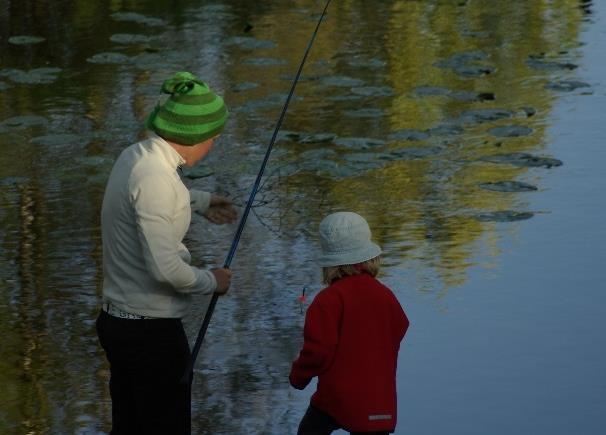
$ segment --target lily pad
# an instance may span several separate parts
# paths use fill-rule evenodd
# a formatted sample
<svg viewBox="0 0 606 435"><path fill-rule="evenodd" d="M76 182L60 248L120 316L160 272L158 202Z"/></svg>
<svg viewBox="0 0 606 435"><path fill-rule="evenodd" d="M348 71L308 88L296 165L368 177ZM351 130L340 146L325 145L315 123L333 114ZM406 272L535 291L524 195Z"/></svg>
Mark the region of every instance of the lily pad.
<svg viewBox="0 0 606 435"><path fill-rule="evenodd" d="M365 82L363 80L350 77L346 76L329 76L323 78L320 80L321 84L325 86L340 87L351 87L362 86Z"/></svg>
<svg viewBox="0 0 606 435"><path fill-rule="evenodd" d="M346 147L352 149L368 149L385 145L385 141L378 139L371 138L349 137L338 137L334 142L336 145Z"/></svg>
<svg viewBox="0 0 606 435"><path fill-rule="evenodd" d="M359 176L371 168L365 168L355 167L355 165L344 163L345 164L337 163L333 169L329 171L321 170L323 171L317 171L316 174L322 176L327 176L337 181L351 178Z"/></svg>
<svg viewBox="0 0 606 435"><path fill-rule="evenodd" d="M288 64L288 61L284 59L270 58L250 58L242 61L242 65L243 64L255 66L277 66L284 65Z"/></svg>
<svg viewBox="0 0 606 435"><path fill-rule="evenodd" d="M214 174L214 172L208 165L202 164L198 164L193 167L188 167L186 166L182 168L182 173L184 177L191 179L196 179L208 177Z"/></svg>
<svg viewBox="0 0 606 435"><path fill-rule="evenodd" d="M484 60L488 58L488 54L479 50L471 51L457 53L447 58L434 63L435 66L442 68L449 68L456 72L459 75L466 77L478 77L483 75L490 74L495 70L492 67L483 65L477 65L476 62Z"/></svg>
<svg viewBox="0 0 606 435"><path fill-rule="evenodd" d="M322 77L318 75L311 75L303 74L299 76L299 82L308 82L319 81ZM296 74L292 74L288 73L289 74L280 74L279 77L282 80L290 82L294 81Z"/></svg>
<svg viewBox="0 0 606 435"><path fill-rule="evenodd" d="M306 151L300 154L299 158L303 160L311 160L330 159L335 158L337 154L335 151L327 148L320 148Z"/></svg>
<svg viewBox="0 0 606 435"><path fill-rule="evenodd" d="M360 95L351 94L347 95L338 95L327 97L327 100L337 102L343 102L361 100L359 99L364 98Z"/></svg>
<svg viewBox="0 0 606 435"><path fill-rule="evenodd" d="M272 49L277 47L277 45L274 41L257 39L253 37L233 37L228 39L226 43L229 45L236 45L241 48L249 50L260 49Z"/></svg>
<svg viewBox="0 0 606 435"><path fill-rule="evenodd" d="M465 29L460 32L461 36L465 37L476 38L486 38L490 37L490 32L486 31L474 31L467 29Z"/></svg>
<svg viewBox="0 0 606 435"><path fill-rule="evenodd" d="M235 108L233 112L243 112L248 113L253 112L257 110L264 110L273 108L281 106L286 102L287 94L283 93L274 93L267 96L266 98L257 100L250 100L240 106ZM301 96L293 95L290 102L299 101L303 99Z"/></svg>
<svg viewBox="0 0 606 435"><path fill-rule="evenodd" d="M424 131L411 129L403 129L394 132L388 135L387 139L391 141L419 141L424 140L430 137L430 134Z"/></svg>
<svg viewBox="0 0 606 435"><path fill-rule="evenodd" d="M381 158L382 153L356 153L354 154L348 154L343 157L345 163L348 167L360 172L365 171L377 169L384 167L386 163L387 158Z"/></svg>
<svg viewBox="0 0 606 435"><path fill-rule="evenodd" d="M350 90L355 94L367 97L390 97L395 95L393 88L386 86L364 86L360 87L355 87Z"/></svg>
<svg viewBox="0 0 606 435"><path fill-rule="evenodd" d="M110 37L110 41L120 44L141 44L150 42L152 39L152 37L146 35L136 34L115 34Z"/></svg>
<svg viewBox="0 0 606 435"><path fill-rule="evenodd" d="M575 90L579 88L588 88L591 86L585 82L566 80L561 81L546 83L545 88L557 91L570 92Z"/></svg>
<svg viewBox="0 0 606 435"><path fill-rule="evenodd" d="M454 71L459 75L465 77L480 77L486 75L492 74L495 69L489 66L475 65L460 65L453 68Z"/></svg>
<svg viewBox="0 0 606 435"><path fill-rule="evenodd" d="M40 136L31 139L30 143L37 145L48 146L69 145L80 144L89 142L87 138L80 135L65 133L60 134L52 134Z"/></svg>
<svg viewBox="0 0 606 435"><path fill-rule="evenodd" d="M275 108L278 104L275 102L262 99L256 100L250 100L245 103L230 110L236 113L253 113L257 111L262 110L261 111L270 109Z"/></svg>
<svg viewBox="0 0 606 435"><path fill-rule="evenodd" d="M334 140L338 135L331 133L319 133L317 134L310 134L300 135L297 141L300 143L321 143L330 142Z"/></svg>
<svg viewBox="0 0 606 435"><path fill-rule="evenodd" d="M563 164L560 160L552 158L535 156L527 153L513 153L509 154L502 154L484 157L480 160L493 163L504 164L509 164L521 167L544 167L548 168L561 166Z"/></svg>
<svg viewBox="0 0 606 435"><path fill-rule="evenodd" d="M18 35L20 36L13 36L8 39L8 42L15 45L28 45L37 44L42 42L46 40L45 38L36 36L22 35Z"/></svg>
<svg viewBox="0 0 606 435"><path fill-rule="evenodd" d="M462 134L464 130L461 126L456 125L452 124L442 124L437 126L433 127L428 130L428 133L433 136L454 136Z"/></svg>
<svg viewBox="0 0 606 435"><path fill-rule="evenodd" d="M232 91L236 92L240 92L250 90L257 88L259 84L251 82L245 82L232 86Z"/></svg>
<svg viewBox="0 0 606 435"><path fill-rule="evenodd" d="M324 173L337 173L339 167L338 163L332 160L324 159L318 159L314 160L308 160L300 165L300 170L312 172L319 174Z"/></svg>
<svg viewBox="0 0 606 435"><path fill-rule="evenodd" d="M445 59L439 61L434 64L439 67L449 68L453 68L460 65L472 62L484 60L488 58L488 54L480 50L474 50L472 51L467 51L453 54L453 55Z"/></svg>
<svg viewBox="0 0 606 435"><path fill-rule="evenodd" d="M63 71L59 68L46 67L44 68L38 68L27 71L16 69L8 69L0 71L0 76L6 77L14 83L25 84L48 84L54 82L57 78L57 74Z"/></svg>
<svg viewBox="0 0 606 435"><path fill-rule="evenodd" d="M35 126L43 126L48 124L48 120L44 117L35 115L24 115L22 116L17 116L5 119L0 124L0 129L3 128L13 130L21 129L30 127Z"/></svg>
<svg viewBox="0 0 606 435"><path fill-rule="evenodd" d="M359 118L375 118L384 116L384 112L382 109L374 108L360 108L362 109L347 110L343 111L343 114L348 117Z"/></svg>
<svg viewBox="0 0 606 435"><path fill-rule="evenodd" d="M471 102L476 101L486 101L495 99L494 93L488 92L478 92L470 91L452 90L447 88L436 86L421 86L413 89L412 94L420 97L431 96L443 96L452 98L461 101L467 101Z"/></svg>
<svg viewBox="0 0 606 435"><path fill-rule="evenodd" d="M298 141L304 134L298 132L286 130L280 130L277 135L276 141L280 141L284 140L293 141ZM267 141L271 140L272 134L273 136L273 131L269 132L266 132L263 136Z"/></svg>
<svg viewBox="0 0 606 435"><path fill-rule="evenodd" d="M160 18L150 17L137 13L131 12L117 12L110 15L115 21L132 22L145 25L154 27L155 26L159 27L161 26L165 26L166 22Z"/></svg>
<svg viewBox="0 0 606 435"><path fill-rule="evenodd" d="M183 67L181 66L189 60L189 53L185 50L171 50L166 52L153 53L151 52L142 53L129 59L129 61L137 68L143 70L156 70L160 68L164 68L172 70Z"/></svg>
<svg viewBox="0 0 606 435"><path fill-rule="evenodd" d="M494 182L480 183L479 186L484 189L493 191L504 192L523 192L536 191L537 187L533 185L527 183L516 181L500 181L498 182Z"/></svg>
<svg viewBox="0 0 606 435"><path fill-rule="evenodd" d="M491 101L495 100L495 94L491 92L484 92L462 91L454 91L449 95L454 99L460 101L472 102L477 101Z"/></svg>
<svg viewBox="0 0 606 435"><path fill-rule="evenodd" d="M0 179L0 186L6 187L7 186L17 186L21 184L23 184L27 182L27 178L25 177L18 176L14 177L7 177Z"/></svg>
<svg viewBox="0 0 606 435"><path fill-rule="evenodd" d="M382 157L388 160L410 160L421 159L440 154L442 152L441 148L434 146L427 146L425 147L408 147L391 150Z"/></svg>
<svg viewBox="0 0 606 435"><path fill-rule="evenodd" d="M450 95L452 91L447 88L436 86L420 86L413 89L412 93L417 96L446 96Z"/></svg>
<svg viewBox="0 0 606 435"><path fill-rule="evenodd" d="M556 71L557 70L575 70L579 66L568 62L558 62L548 61L540 59L534 58L530 58L525 62L530 68L538 70Z"/></svg>
<svg viewBox="0 0 606 435"><path fill-rule="evenodd" d="M532 133L533 130L529 127L517 125L508 125L504 126L501 126L490 129L489 132L492 135L498 137L515 137L526 136Z"/></svg>
<svg viewBox="0 0 606 435"><path fill-rule="evenodd" d="M379 69L385 67L387 64L387 62L376 58L372 58L352 57L346 62L351 66L356 68L360 68Z"/></svg>
<svg viewBox="0 0 606 435"><path fill-rule="evenodd" d="M459 122L466 124L482 123L484 122L493 121L506 118L509 118L513 116L513 112L505 109L492 108L494 109L480 109L468 110L463 112L458 119Z"/></svg>
<svg viewBox="0 0 606 435"><path fill-rule="evenodd" d="M125 54L112 52L104 52L102 53L98 53L91 57L87 58L87 62L97 64L127 64L131 62L131 58Z"/></svg>
<svg viewBox="0 0 606 435"><path fill-rule="evenodd" d="M532 218L535 214L531 212L520 212L507 210L505 211L498 211L478 214L474 216L478 221L487 222L509 222L525 220Z"/></svg>

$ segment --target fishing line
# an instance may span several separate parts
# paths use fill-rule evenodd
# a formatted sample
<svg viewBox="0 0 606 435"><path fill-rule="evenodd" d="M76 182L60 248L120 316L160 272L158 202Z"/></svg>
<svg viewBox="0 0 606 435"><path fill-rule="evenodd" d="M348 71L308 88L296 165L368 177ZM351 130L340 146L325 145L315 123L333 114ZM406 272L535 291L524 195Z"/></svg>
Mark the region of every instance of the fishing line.
<svg viewBox="0 0 606 435"><path fill-rule="evenodd" d="M259 171L240 221L230 249L224 264L224 268L229 268L234 257L238 245L248 216L252 206L273 147L287 110L290 101L302 71L304 65L319 29L320 25L323 20L331 0L327 0L326 4L313 32L308 44L286 100L279 117ZM183 381L188 382L193 378L193 368L203 341L219 296L214 292L206 312L204 319L197 336L189 363L184 374Z"/></svg>

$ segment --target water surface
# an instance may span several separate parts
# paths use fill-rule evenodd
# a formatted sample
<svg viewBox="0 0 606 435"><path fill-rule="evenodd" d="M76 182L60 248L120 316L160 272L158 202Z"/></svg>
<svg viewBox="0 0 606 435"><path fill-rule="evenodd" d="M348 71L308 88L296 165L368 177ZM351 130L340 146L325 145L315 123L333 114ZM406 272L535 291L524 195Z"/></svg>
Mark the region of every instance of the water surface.
<svg viewBox="0 0 606 435"><path fill-rule="evenodd" d="M385 252L383 280L394 290L413 322L399 356L399 433L434 434L446 431L469 434L599 434L605 425L606 355L600 333L606 305L602 282L605 257L603 151L605 89L603 85L606 11L603 4L565 0L553 2L433 1L333 2L306 65L235 260L233 291L219 302L196 368L193 409L194 434L293 434L312 390L292 391L287 380L290 363L300 347L303 316L297 297L304 285L319 291L316 228L325 213L348 209L365 215ZM8 1L0 4L0 327L3 338L0 350L0 432L8 434L108 433L110 426L108 368L93 329L100 303L101 259L99 215L105 182L115 157L126 146L142 136L141 121L158 100L161 81L178 69L195 72L224 97L232 112L229 125L209 159L185 183L229 195L243 205L322 4L315 1L210 2ZM197 263L221 265L235 228L216 228L195 217L186 241ZM186 326L192 336L199 325L207 300L198 298Z"/></svg>

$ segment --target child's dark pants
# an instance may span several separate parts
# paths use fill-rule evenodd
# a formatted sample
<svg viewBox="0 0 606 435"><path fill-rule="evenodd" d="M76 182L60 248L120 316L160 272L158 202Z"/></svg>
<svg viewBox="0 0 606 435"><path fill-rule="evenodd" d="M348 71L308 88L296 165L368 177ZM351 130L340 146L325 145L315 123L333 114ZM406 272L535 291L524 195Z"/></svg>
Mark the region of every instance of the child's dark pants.
<svg viewBox="0 0 606 435"><path fill-rule="evenodd" d="M297 435L329 435L334 431L341 428L335 420L330 415L311 405L310 405L305 414L299 426ZM355 435L388 435L389 431L377 432L357 432L353 431L349 433Z"/></svg>
<svg viewBox="0 0 606 435"><path fill-rule="evenodd" d="M189 345L180 319L124 319L112 316L102 311L97 320L97 333L110 365L110 391L112 402L112 428L111 435L165 434L178 435L186 435L190 433L190 412L191 393L190 385L180 382L190 355Z"/></svg>

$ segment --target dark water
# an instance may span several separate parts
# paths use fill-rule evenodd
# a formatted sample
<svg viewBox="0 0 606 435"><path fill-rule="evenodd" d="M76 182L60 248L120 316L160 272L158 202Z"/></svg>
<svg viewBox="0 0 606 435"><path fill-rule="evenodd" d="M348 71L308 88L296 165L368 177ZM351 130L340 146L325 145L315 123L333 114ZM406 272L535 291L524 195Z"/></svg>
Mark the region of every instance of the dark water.
<svg viewBox="0 0 606 435"><path fill-rule="evenodd" d="M302 313L296 298L304 284L318 291L316 227L324 214L345 208L365 215L385 253L384 279L394 290L413 321L401 353L398 373L400 434L600 434L606 424L606 355L602 333L606 299L604 295L604 138L606 9L602 1L343 1L335 0L316 40L272 158L262 190L234 262L235 280L230 296L221 299L198 362L194 390L194 432L202 434L293 434L311 391L297 392L288 387L287 373L301 341ZM192 70L224 96L232 112L229 127L198 174L211 176L186 180L189 185L226 193L243 204L322 4L314 1L138 1L0 1L0 377L0 434L108 433L110 425L110 403L107 389L108 369L94 333L94 320L99 310L101 275L99 214L106 177L118 152L142 135L141 122L158 99L161 81L176 70ZM221 265L235 228L214 228L195 218L186 241L196 261ZM198 299L187 325L192 335L198 326L207 300Z"/></svg>

